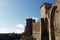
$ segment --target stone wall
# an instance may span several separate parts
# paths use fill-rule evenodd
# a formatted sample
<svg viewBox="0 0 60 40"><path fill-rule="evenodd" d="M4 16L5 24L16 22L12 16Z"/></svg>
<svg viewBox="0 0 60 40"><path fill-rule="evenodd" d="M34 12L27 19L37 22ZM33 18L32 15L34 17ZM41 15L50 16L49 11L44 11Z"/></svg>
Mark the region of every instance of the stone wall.
<svg viewBox="0 0 60 40"><path fill-rule="evenodd" d="M57 6L57 8L55 12L55 16L54 20L55 30L56 28L55 32L56 36L56 40L60 40L60 0L57 0L56 4L53 6Z"/></svg>
<svg viewBox="0 0 60 40"><path fill-rule="evenodd" d="M44 20L44 24L43 22L40 18L40 20L36 22L31 19L32 20L28 19L31 21L27 21L26 25L27 23L25 32L28 33L32 34L32 36L36 38L38 40L45 40L44 36L44 35L46 35L48 36L45 36L47 39L46 40L60 40L60 0L57 0L57 1L52 7L51 4L49 8L48 6L49 4L47 2L48 5L44 4L40 7L41 9L41 18L43 18ZM43 33L46 32L47 30L47 33L45 34ZM47 19L46 21L45 19L46 17ZM46 30L46 31L44 30L45 28ZM48 12L47 10L48 7ZM28 30L28 31L27 32L27 30ZM29 30L30 30L30 31L29 32ZM50 34L48 34L48 33L49 33Z"/></svg>
<svg viewBox="0 0 60 40"><path fill-rule="evenodd" d="M40 36L41 32L41 28L40 30L41 23L40 25L40 19L38 23L37 21L34 25L33 23L33 37L34 37L38 40L42 39L41 38L41 34Z"/></svg>

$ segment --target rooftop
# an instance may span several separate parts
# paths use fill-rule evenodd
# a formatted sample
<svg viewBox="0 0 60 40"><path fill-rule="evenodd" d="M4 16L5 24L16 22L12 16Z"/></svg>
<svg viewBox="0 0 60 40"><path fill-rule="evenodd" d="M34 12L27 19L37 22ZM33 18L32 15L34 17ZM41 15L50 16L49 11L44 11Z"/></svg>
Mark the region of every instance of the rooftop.
<svg viewBox="0 0 60 40"><path fill-rule="evenodd" d="M42 8L43 5L51 5L53 4L49 3L46 2L42 4L40 8Z"/></svg>

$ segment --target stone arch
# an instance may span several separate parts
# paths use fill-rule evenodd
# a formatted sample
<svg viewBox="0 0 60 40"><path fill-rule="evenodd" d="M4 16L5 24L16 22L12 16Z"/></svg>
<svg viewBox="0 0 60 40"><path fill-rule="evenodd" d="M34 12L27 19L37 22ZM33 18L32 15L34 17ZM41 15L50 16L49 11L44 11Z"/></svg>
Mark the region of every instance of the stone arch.
<svg viewBox="0 0 60 40"><path fill-rule="evenodd" d="M57 6L54 6L52 9L51 14L51 18L49 18L53 21L54 20L55 12L57 8Z"/></svg>
<svg viewBox="0 0 60 40"><path fill-rule="evenodd" d="M51 35L51 40L55 40L55 36L54 27L53 21L54 21L55 12L57 8L57 6L54 6L52 9L51 14L50 23Z"/></svg>

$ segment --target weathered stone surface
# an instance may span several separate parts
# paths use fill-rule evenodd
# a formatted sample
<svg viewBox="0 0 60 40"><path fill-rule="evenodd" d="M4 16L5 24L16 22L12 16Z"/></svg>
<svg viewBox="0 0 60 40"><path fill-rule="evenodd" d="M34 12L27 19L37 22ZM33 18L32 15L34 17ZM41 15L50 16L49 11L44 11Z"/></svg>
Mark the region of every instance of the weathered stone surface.
<svg viewBox="0 0 60 40"><path fill-rule="evenodd" d="M34 24L33 25L33 36L38 40L42 39L41 38L41 29L40 28L41 24L40 20Z"/></svg>
<svg viewBox="0 0 60 40"><path fill-rule="evenodd" d="M32 31L33 23L36 21L31 18L28 19L26 19L26 23L25 30L26 35L32 35Z"/></svg>
<svg viewBox="0 0 60 40"><path fill-rule="evenodd" d="M35 22L35 21L31 19L30 18L28 22L28 19L26 25L27 23L25 31L27 35L28 32L28 34L32 34L32 36L36 38L38 40L60 40L60 0L57 0L55 4L53 6L49 3L45 3L40 7L41 11L41 18L45 19L44 20L44 24L43 22L42 24L43 20L39 19L39 21ZM44 35L45 35L45 36L44 37Z"/></svg>
<svg viewBox="0 0 60 40"><path fill-rule="evenodd" d="M55 28L56 29L55 32L56 36L56 40L60 40L60 0L55 0L57 1L55 5L53 6L57 6L57 8L55 12L54 22Z"/></svg>

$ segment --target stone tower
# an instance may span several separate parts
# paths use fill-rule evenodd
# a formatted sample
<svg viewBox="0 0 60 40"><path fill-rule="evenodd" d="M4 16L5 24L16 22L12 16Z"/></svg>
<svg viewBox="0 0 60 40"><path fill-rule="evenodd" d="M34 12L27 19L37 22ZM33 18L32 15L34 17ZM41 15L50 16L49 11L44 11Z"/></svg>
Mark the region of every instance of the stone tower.
<svg viewBox="0 0 60 40"><path fill-rule="evenodd" d="M27 19L26 18L26 22L25 31L26 35L32 35L32 28L33 24L31 23L35 22L35 20L31 18Z"/></svg>
<svg viewBox="0 0 60 40"><path fill-rule="evenodd" d="M56 0L56 2L52 9L51 15L54 17L52 17L53 21L53 25L55 30L55 38L56 40L60 40L59 34L60 36L59 31L60 33L60 0Z"/></svg>
<svg viewBox="0 0 60 40"><path fill-rule="evenodd" d="M41 18L45 18L46 17L48 12L52 6L50 3L46 3L42 4L42 6L40 7L41 11Z"/></svg>
<svg viewBox="0 0 60 40"><path fill-rule="evenodd" d="M41 11L41 40L49 40L49 31L48 27L49 29L48 22L48 16L47 18L48 14L47 16L48 12L52 6L50 3L45 3L40 7Z"/></svg>

